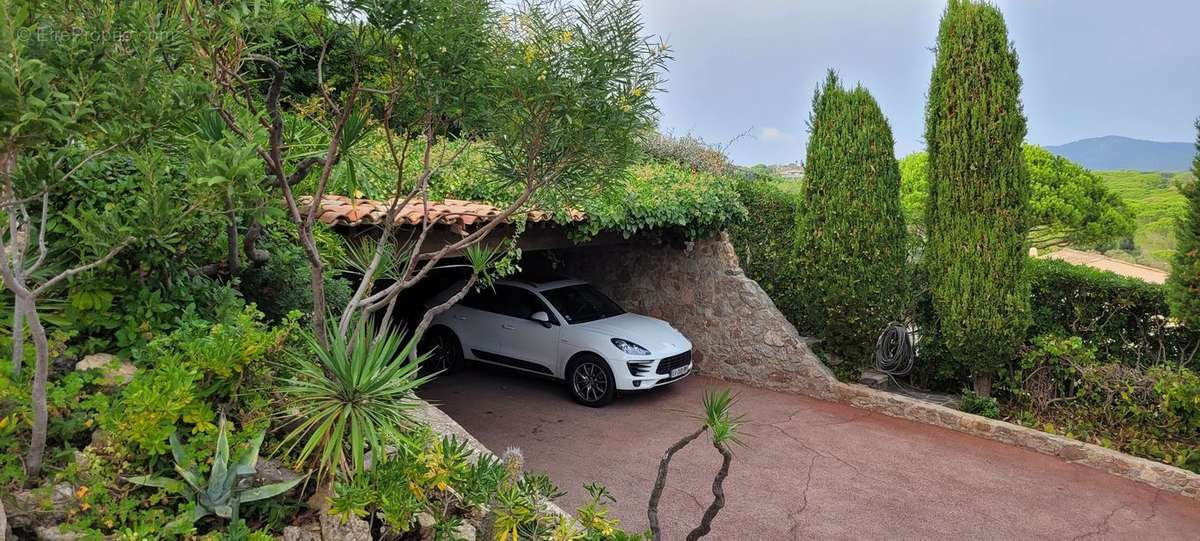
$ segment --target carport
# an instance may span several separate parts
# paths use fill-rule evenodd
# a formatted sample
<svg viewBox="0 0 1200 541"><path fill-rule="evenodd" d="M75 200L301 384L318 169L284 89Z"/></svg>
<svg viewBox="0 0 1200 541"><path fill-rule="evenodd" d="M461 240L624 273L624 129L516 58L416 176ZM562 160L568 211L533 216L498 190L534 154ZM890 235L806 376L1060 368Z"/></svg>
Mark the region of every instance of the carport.
<svg viewBox="0 0 1200 541"><path fill-rule="evenodd" d="M583 241L571 233L589 218L583 212L571 212L562 218L532 209L522 216L525 223L517 244L523 253L522 268L529 272L549 271L589 281L628 310L668 321L692 341L695 370L728 380L798 389L820 395L831 376L757 283L744 276L729 240L723 233L707 239L689 240L670 230L644 230L628 236L618 231L601 231ZM407 239L417 235L425 217L434 225L424 244L426 251L439 249L501 214L497 207L481 202L448 199L427 203L411 201L396 216L398 239ZM388 202L332 195L323 197L317 218L349 239L378 235L387 213ZM408 293L402 305L421 307L424 301L458 277L452 274L436 275ZM486 242L494 244L513 235L517 225L508 223L497 226Z"/></svg>

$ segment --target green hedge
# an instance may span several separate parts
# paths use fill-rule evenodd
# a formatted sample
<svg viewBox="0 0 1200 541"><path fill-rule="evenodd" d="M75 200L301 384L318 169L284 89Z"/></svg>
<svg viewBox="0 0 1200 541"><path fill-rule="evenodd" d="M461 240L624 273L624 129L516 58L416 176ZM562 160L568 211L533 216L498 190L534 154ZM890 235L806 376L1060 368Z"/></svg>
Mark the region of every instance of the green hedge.
<svg viewBox="0 0 1200 541"><path fill-rule="evenodd" d="M815 331L805 316L807 294L802 289L793 250L795 219L798 201L797 193L784 191L775 182L749 180L737 183L736 188L739 198L748 211L744 218L733 223L727 231L746 275L757 282L791 323L802 333Z"/></svg>
<svg viewBox="0 0 1200 541"><path fill-rule="evenodd" d="M1028 336L1035 336L1049 333L1079 336L1096 349L1100 360L1143 365L1164 362L1197 366L1200 356L1194 353L1200 342L1200 332L1170 322L1165 287L1091 268L1053 260L1030 260L1029 267L1032 290L1033 325Z"/></svg>

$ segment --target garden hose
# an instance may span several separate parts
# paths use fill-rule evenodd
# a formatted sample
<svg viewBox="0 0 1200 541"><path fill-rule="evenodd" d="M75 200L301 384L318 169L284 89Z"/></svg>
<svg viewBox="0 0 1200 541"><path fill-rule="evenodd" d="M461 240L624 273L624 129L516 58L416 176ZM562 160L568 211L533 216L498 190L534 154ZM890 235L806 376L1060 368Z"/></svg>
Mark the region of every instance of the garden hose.
<svg viewBox="0 0 1200 541"><path fill-rule="evenodd" d="M907 325L894 322L884 329L877 341L874 360L876 370L893 377L906 375L912 370L914 362L914 343L912 333Z"/></svg>

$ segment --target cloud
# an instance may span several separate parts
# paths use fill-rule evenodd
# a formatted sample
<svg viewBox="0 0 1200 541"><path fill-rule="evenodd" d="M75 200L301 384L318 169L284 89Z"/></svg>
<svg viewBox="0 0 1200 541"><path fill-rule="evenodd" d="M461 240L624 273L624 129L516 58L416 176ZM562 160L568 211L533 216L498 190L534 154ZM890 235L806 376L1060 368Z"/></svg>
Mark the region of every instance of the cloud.
<svg viewBox="0 0 1200 541"><path fill-rule="evenodd" d="M777 128L767 127L758 128L755 132L756 137L766 142L796 143L797 138L793 135Z"/></svg>

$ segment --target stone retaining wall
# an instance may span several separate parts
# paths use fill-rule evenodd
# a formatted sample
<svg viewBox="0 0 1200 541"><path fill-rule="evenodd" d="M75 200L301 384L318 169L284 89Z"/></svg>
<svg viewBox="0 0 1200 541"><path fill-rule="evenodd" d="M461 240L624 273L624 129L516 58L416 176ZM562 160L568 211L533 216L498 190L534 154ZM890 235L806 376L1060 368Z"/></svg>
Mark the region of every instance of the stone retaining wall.
<svg viewBox="0 0 1200 541"><path fill-rule="evenodd" d="M723 379L845 403L882 414L937 426L1026 448L1200 500L1200 474L1079 441L858 385L839 382L817 357L757 283L745 276L726 235L715 239L696 242L680 248L643 242L565 250L561 255L567 274L590 281L631 311L667 320L693 341L696 371Z"/></svg>

